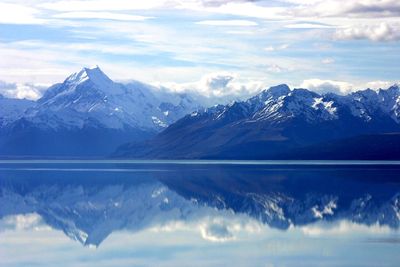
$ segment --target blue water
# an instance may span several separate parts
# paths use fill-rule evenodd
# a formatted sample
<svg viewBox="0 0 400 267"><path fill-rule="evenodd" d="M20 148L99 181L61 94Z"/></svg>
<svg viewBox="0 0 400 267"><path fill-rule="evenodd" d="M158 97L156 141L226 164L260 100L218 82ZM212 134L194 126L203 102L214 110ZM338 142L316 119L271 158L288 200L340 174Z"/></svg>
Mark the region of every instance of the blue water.
<svg viewBox="0 0 400 267"><path fill-rule="evenodd" d="M400 162L286 161L58 161L22 161L0 161L0 266L398 266L400 259Z"/></svg>

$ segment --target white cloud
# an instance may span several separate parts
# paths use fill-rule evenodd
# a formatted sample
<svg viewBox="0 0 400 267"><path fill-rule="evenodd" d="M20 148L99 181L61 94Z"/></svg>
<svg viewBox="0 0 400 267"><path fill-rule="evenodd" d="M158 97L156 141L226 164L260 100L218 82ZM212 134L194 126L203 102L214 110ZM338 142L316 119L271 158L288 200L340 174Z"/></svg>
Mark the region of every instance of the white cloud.
<svg viewBox="0 0 400 267"><path fill-rule="evenodd" d="M281 65L273 64L268 66L267 67L267 71L273 73L280 73L288 71L289 70L285 68L280 66Z"/></svg>
<svg viewBox="0 0 400 267"><path fill-rule="evenodd" d="M376 25L357 25L351 26L344 28L338 29L335 34L335 38L339 40L355 40L368 39L374 41L396 41L400 40L400 24L395 24L391 25L385 22L381 22L380 24Z"/></svg>
<svg viewBox="0 0 400 267"><path fill-rule="evenodd" d="M141 1L119 0L110 1L106 0L75 0L69 1L63 0L55 1L45 1L36 6L47 9L65 12L70 11L115 11L138 10L163 9L184 9L197 11L266 19L284 19L303 18L350 17L365 18L374 17L397 17L400 13L400 5L398 0L348 0L344 2L341 0L314 0L308 1L284 0L290 4L283 4L279 6L266 3L258 4L262 1L242 0L235 0L231 1L223 0L187 0L183 1L175 0L153 0ZM315 25L306 25L309 23L300 23L298 27L319 27Z"/></svg>
<svg viewBox="0 0 400 267"><path fill-rule="evenodd" d="M111 1L105 0L93 0L81 1L77 0L67 1L60 0L62 1L54 1L41 4L40 6L44 8L59 11L79 11L77 12L86 11L114 11L137 10L145 10L157 8L161 7L166 5L168 1L164 0L150 0L142 1L120 0L115 0Z"/></svg>
<svg viewBox="0 0 400 267"><path fill-rule="evenodd" d="M376 90L377 89L384 89L388 88L393 85L395 84L399 84L399 82L389 81L381 81L377 80L379 81L373 81L367 82L365 87L368 88Z"/></svg>
<svg viewBox="0 0 400 267"><path fill-rule="evenodd" d="M219 14L226 14L247 17L259 18L264 19L271 19L278 20L287 18L289 17L285 14L286 8L282 7L272 6L267 6L257 5L257 1L220 1L220 4L216 5L205 5L203 1L193 0L191 1L182 1L178 7L179 8L189 9L194 10Z"/></svg>
<svg viewBox="0 0 400 267"><path fill-rule="evenodd" d="M256 26L259 24L255 22L247 20L206 20L204 21L200 21L195 23L198 24L203 25L218 26Z"/></svg>
<svg viewBox="0 0 400 267"><path fill-rule="evenodd" d="M91 63L90 56L86 58L87 63L81 62L81 64L73 65L79 62L77 57L60 49L56 50L49 49L45 46L35 49L27 49L11 43L0 43L0 79L11 83L34 84L46 84L53 83L64 80L67 75L75 71L85 64ZM58 62L61 58L66 62L70 62L68 66L63 65Z"/></svg>
<svg viewBox="0 0 400 267"><path fill-rule="evenodd" d="M33 40L27 40L25 41L15 42L11 44L19 48L30 49L37 49L45 46L49 50L61 51L78 52L97 52L106 54L117 55L148 55L155 51L153 51L144 48L137 45L130 45L108 44L88 42L69 42L71 43L64 42L52 43Z"/></svg>
<svg viewBox="0 0 400 267"><path fill-rule="evenodd" d="M336 61L332 58L324 58L321 62L324 64L331 64L335 62Z"/></svg>
<svg viewBox="0 0 400 267"><path fill-rule="evenodd" d="M90 0L82 1L76 0L68 1L57 1L47 2L40 5L43 8L64 12L71 11L119 11L134 10L169 9L176 9L180 10L184 9L198 11L214 13L235 15L247 17L253 17L267 19L274 19L285 18L282 14L285 8L277 7L271 7L261 6L252 1L241 0L233 1L225 1L185 0L186 1L172 0L148 0L144 1L116 0L111 1L105 0Z"/></svg>
<svg viewBox="0 0 400 267"><path fill-rule="evenodd" d="M295 24L291 24L285 25L285 28L296 29L326 29L335 28L335 26L331 25L322 24L318 23L293 23Z"/></svg>
<svg viewBox="0 0 400 267"><path fill-rule="evenodd" d="M308 79L303 81L300 87L312 90L320 93L324 93L331 92L339 94L347 94L355 91L362 90L369 88L374 90L381 89L386 89L393 85L397 83L396 81L372 81L352 83L343 81L326 80L318 79Z"/></svg>
<svg viewBox="0 0 400 267"><path fill-rule="evenodd" d="M312 90L320 93L324 93L331 92L341 94L346 94L352 91L354 88L352 84L347 82L329 80L313 79L306 79L308 80L304 80L300 87Z"/></svg>
<svg viewBox="0 0 400 267"><path fill-rule="evenodd" d="M87 11L89 12L69 12L57 14L52 17L58 18L71 19L103 19L112 20L131 21L143 21L149 19L151 19L151 17L141 16L137 15L133 15L121 13L105 12L91 12Z"/></svg>
<svg viewBox="0 0 400 267"><path fill-rule="evenodd" d="M209 88L212 90L217 91L217 90L226 89L228 85L234 78L235 77L229 74L214 74L212 75L211 75L204 77L204 84Z"/></svg>
<svg viewBox="0 0 400 267"><path fill-rule="evenodd" d="M40 11L34 8L22 5L6 3L0 3L0 23L9 24L44 24L46 20L38 18Z"/></svg>
<svg viewBox="0 0 400 267"><path fill-rule="evenodd" d="M204 76L197 82L183 83L163 83L163 85L173 91L180 92L188 92L201 97L205 104L209 105L229 103L234 100L245 99L257 93L261 90L265 88L265 82L254 80L253 81L240 79L236 74L225 72L214 72L216 73L211 73Z"/></svg>
<svg viewBox="0 0 400 267"><path fill-rule="evenodd" d="M309 1L291 0L285 0L294 4L296 6L289 9L290 14L297 16L314 17L358 17L356 18L365 17L363 18L370 17L374 18L377 17L389 17L398 16L400 13L400 4L398 0L349 0L345 1L339 0L313 0Z"/></svg>
<svg viewBox="0 0 400 267"><path fill-rule="evenodd" d="M2 95L10 98L27 99L35 100L41 97L42 93L50 86L46 84L42 84L20 83L9 83L2 81L0 81L0 94Z"/></svg>
<svg viewBox="0 0 400 267"><path fill-rule="evenodd" d="M343 6L343 9L346 13L355 15L356 16L362 16L383 17L398 16L400 13L400 2L396 0L378 0L380 1L372 0L353 0Z"/></svg>
<svg viewBox="0 0 400 267"><path fill-rule="evenodd" d="M266 51L276 51L288 49L287 48L291 45L287 44L282 44L278 46L268 46L263 49Z"/></svg>
<svg viewBox="0 0 400 267"><path fill-rule="evenodd" d="M317 0L308 1L286 0L289 4L276 5L265 3L260 4L261 1L241 0L228 1L224 0L206 1L208 0L187 0L183 1L175 0L153 0L141 1L119 0L107 1L109 0L60 0L50 1L43 0L34 2L13 1L21 4L10 3L4 4L0 8L2 16L0 18L6 21L19 21L23 23L42 23L43 19L37 18L38 13L52 14L47 11L72 12L83 13L96 11L103 12L139 10L143 11L150 10L184 10L182 9L225 15L230 15L275 20L301 20L298 22L294 21L286 26L288 28L302 28L306 29L321 28L329 28L333 26L323 23L322 19L327 18L372 18L387 17L394 18L400 16L400 4L398 0L349 0L345 2L341 0ZM124 14L120 14L117 18L122 18ZM70 16L79 16L77 15L67 15Z"/></svg>
<svg viewBox="0 0 400 267"><path fill-rule="evenodd" d="M227 34L240 35L253 35L256 33L253 31L237 30L229 30L231 31L226 31Z"/></svg>
<svg viewBox="0 0 400 267"><path fill-rule="evenodd" d="M229 73L211 73L211 74L204 76L199 83L196 84L196 90L206 96L219 98L220 97L245 97L250 95L255 92L259 91L261 84L260 82L250 82L246 83L238 81L238 79L236 75Z"/></svg>

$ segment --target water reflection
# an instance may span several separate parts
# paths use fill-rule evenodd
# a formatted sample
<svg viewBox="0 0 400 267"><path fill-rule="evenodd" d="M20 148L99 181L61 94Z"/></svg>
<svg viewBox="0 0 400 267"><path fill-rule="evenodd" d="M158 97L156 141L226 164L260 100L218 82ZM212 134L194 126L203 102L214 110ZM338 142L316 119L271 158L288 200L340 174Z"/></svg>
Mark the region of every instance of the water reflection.
<svg viewBox="0 0 400 267"><path fill-rule="evenodd" d="M111 254L101 255L102 259L115 258L126 260L119 265L143 264L154 257L171 257L177 253L187 253L188 260L198 257L198 246L209 256L214 254L215 244L219 244L217 249L229 256L232 248L240 249L244 256L259 260L254 265L283 262L279 256L291 254L300 257L315 256L316 250L321 259L310 260L309 264L321 262L326 255L344 253L350 243L341 239L356 238L359 243L353 253L362 253L362 249L374 247L376 251L369 256L389 258L388 265L400 257L392 253L399 244L400 208L400 166L289 166L185 165L147 164L31 164L22 164L1 164L0 169L0 240L0 251L9 251L12 246L22 246L24 240L31 245L50 234L47 241L54 247L67 248L73 251L78 249L63 241L53 230L63 231L64 235L86 246L113 248ZM227 265L227 261L206 262L200 265ZM246 261L241 263L238 258L231 264L247 266ZM382 243L387 245L384 251L380 251ZM301 266L289 261L285 265ZM10 266L18 261L5 262ZM94 259L87 259L90 267ZM161 264L157 261L149 266ZM229 247L223 244L236 244ZM127 249L126 244L134 246Z"/></svg>

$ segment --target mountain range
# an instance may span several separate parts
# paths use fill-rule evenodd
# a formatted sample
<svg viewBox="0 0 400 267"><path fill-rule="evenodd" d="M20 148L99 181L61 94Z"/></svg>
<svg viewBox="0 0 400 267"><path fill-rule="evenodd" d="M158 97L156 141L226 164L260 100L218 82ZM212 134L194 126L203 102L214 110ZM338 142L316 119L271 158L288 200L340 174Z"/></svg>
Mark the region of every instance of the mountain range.
<svg viewBox="0 0 400 267"><path fill-rule="evenodd" d="M121 146L115 154L118 157L149 158L190 158L213 159L400 159L400 89L397 84L385 90L376 91L369 89L355 92L344 96L331 93L321 94L305 89L290 89L287 85L283 84L268 89L245 101L234 102L228 105L219 105L194 112L179 120L151 139L144 142L134 142Z"/></svg>
<svg viewBox="0 0 400 267"><path fill-rule="evenodd" d="M206 108L203 102L191 94L177 93L136 81L125 83L114 82L97 67L85 68L69 76L64 82L52 85L38 101L0 97L0 157L107 157L156 159L160 158L173 159L400 159L400 89L397 84L385 89L376 90L367 89L344 95L331 93L321 94L302 88L291 89L284 84L269 88L246 100L233 102L227 105L217 105Z"/></svg>
<svg viewBox="0 0 400 267"><path fill-rule="evenodd" d="M200 107L188 94L172 94L154 87L150 85L135 81L125 84L114 82L97 67L91 68L84 68L78 72L71 75L63 82L50 87L41 98L36 101L0 98L1 109L0 114L0 156L65 156L70 157L105 156L114 151L117 146L130 141L144 140L156 134L178 119Z"/></svg>

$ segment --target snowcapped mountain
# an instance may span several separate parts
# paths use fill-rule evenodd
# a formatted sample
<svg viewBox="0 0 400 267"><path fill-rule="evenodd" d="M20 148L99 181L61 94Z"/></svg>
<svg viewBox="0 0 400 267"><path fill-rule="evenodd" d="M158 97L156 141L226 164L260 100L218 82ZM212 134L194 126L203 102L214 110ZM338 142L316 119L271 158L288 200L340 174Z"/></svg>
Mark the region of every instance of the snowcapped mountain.
<svg viewBox="0 0 400 267"><path fill-rule="evenodd" d="M0 133L3 139L0 143L0 154L5 155L40 156L105 156L114 150L119 145L126 142L146 139L160 131L178 119L200 107L190 96L183 94L172 94L146 84L138 82L133 82L126 84L114 82L97 67L91 68L84 68L80 71L69 76L64 82L51 86L37 102L29 106L22 115L10 115L4 118Z"/></svg>
<svg viewBox="0 0 400 267"><path fill-rule="evenodd" d="M98 127L117 129L132 128L141 129L145 131L156 132L164 128L187 113L199 107L188 98L181 95L181 102L175 101L174 103L168 102L169 106L165 108L165 104L159 96L154 94L155 89L148 85L138 82L133 82L126 85L114 82L101 71L99 67L93 68L85 68L78 72L71 75L61 84L57 84L48 89L41 99L38 100L38 105L27 112L26 118L38 123L45 122L50 127L74 127L83 128L90 124L96 123Z"/></svg>
<svg viewBox="0 0 400 267"><path fill-rule="evenodd" d="M35 103L36 102L24 99L15 99L7 98L1 95L0 96L0 127L9 123L22 115L28 108L32 107Z"/></svg>
<svg viewBox="0 0 400 267"><path fill-rule="evenodd" d="M38 101L0 99L3 108L0 112L0 156L107 156L119 146L125 144L118 149L116 156L159 158L248 158L259 159L276 158L321 157L316 151L321 151L326 147L336 148L332 141L348 144L355 137L363 135L377 135L400 132L400 90L398 85L376 91L368 89L343 96L330 93L322 95L305 89L291 89L285 84L272 87L247 100L203 109L195 99L187 94L172 93L164 88L158 88L136 81L125 84L114 82L97 67L84 68L68 77L64 82L51 86ZM397 135L385 135L384 150L375 149L372 158L380 154L400 155L397 151ZM305 156L308 146L313 146L314 156ZM368 137L357 143L363 148ZM340 152L334 151L336 159Z"/></svg>
<svg viewBox="0 0 400 267"><path fill-rule="evenodd" d="M379 134L396 132L400 131L399 117L400 97L400 90L397 84L386 90L373 91L369 89L342 96L330 93L321 95L306 89L291 89L286 85L279 85L270 88L245 101L232 103L225 106L218 106L193 113L176 122L154 138L140 145L135 144L125 145L119 149L116 155L132 157L223 158L285 158L287 154L283 155L285 151L326 141L352 137L367 134Z"/></svg>

